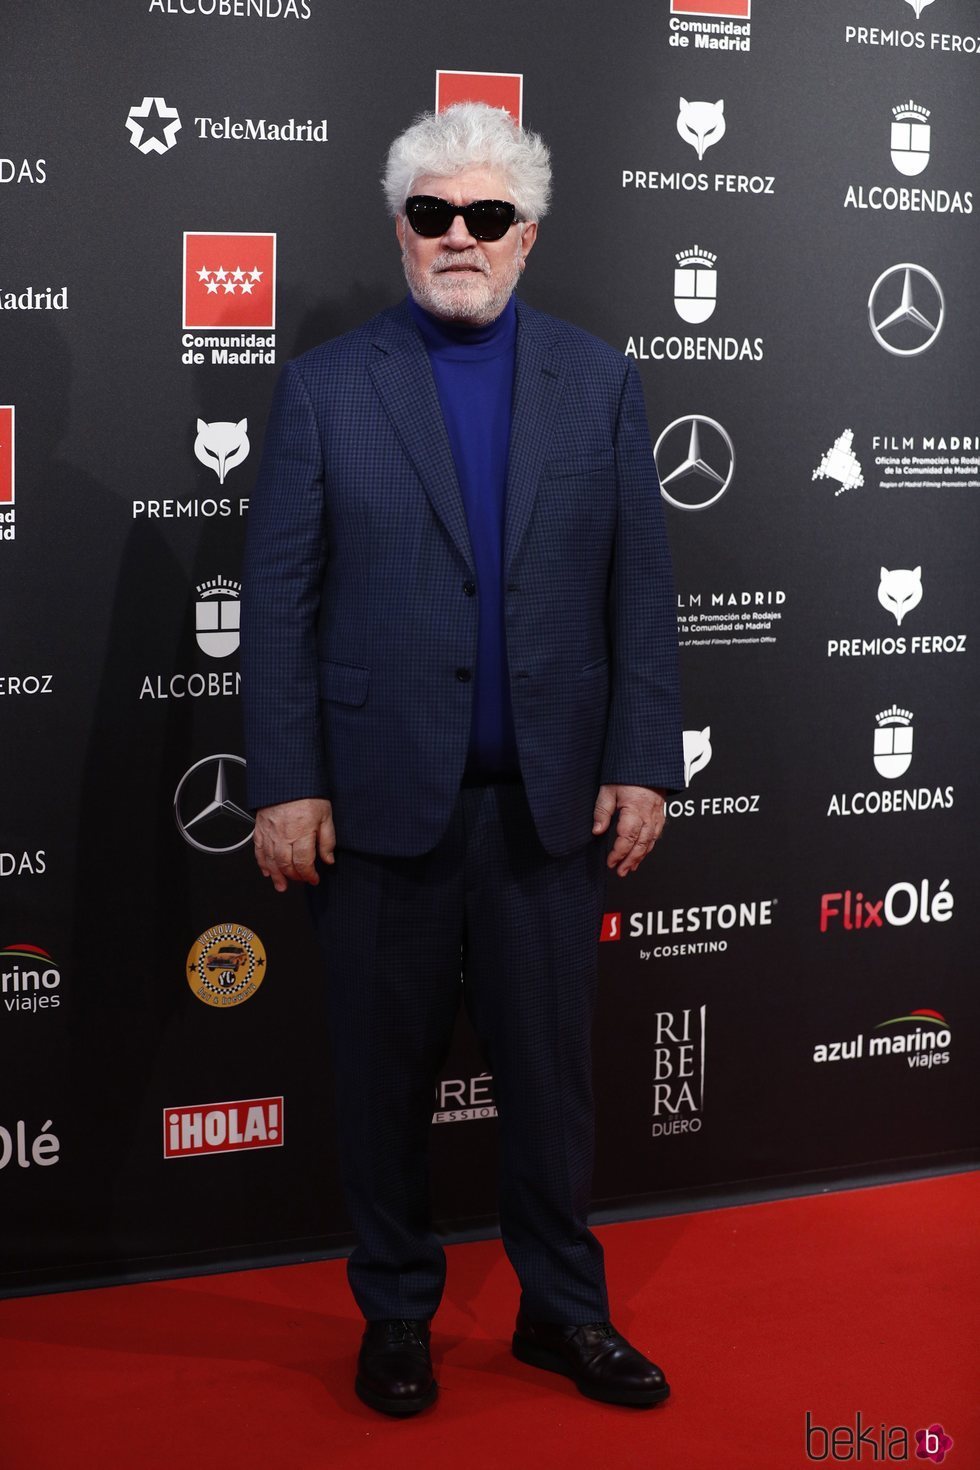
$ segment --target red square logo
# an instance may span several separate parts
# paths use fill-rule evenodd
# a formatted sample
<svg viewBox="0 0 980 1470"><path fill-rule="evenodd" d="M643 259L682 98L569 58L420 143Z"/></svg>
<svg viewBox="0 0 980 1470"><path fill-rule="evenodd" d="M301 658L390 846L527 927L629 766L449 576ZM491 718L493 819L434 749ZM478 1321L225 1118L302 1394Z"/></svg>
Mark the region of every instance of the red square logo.
<svg viewBox="0 0 980 1470"><path fill-rule="evenodd" d="M509 111L520 127L522 118L522 97L523 75L494 73L447 71L437 69L435 111L439 112L453 104L467 101L480 102Z"/></svg>
<svg viewBox="0 0 980 1470"><path fill-rule="evenodd" d="M600 937L600 942L620 940L622 936L622 915L619 911L615 913L607 913L603 915Z"/></svg>
<svg viewBox="0 0 980 1470"><path fill-rule="evenodd" d="M15 497L14 450L14 432L15 410L13 406L0 406L0 504L13 505Z"/></svg>
<svg viewBox="0 0 980 1470"><path fill-rule="evenodd" d="M233 234L184 232L183 294L183 328L275 329L276 234Z"/></svg>
<svg viewBox="0 0 980 1470"><path fill-rule="evenodd" d="M751 0L671 0L671 13L683 15L702 15L744 20L749 20L751 16Z"/></svg>

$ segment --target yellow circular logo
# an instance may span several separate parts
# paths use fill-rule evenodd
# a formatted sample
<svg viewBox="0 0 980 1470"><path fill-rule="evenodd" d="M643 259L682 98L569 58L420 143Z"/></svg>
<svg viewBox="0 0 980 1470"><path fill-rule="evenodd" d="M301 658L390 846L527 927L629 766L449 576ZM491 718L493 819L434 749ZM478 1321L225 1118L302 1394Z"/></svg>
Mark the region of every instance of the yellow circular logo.
<svg viewBox="0 0 980 1470"><path fill-rule="evenodd" d="M192 945L187 958L187 977L190 987L197 998L210 1006L224 1008L239 1005L253 995L266 975L266 954L263 944L251 930L236 923L220 923L206 930Z"/></svg>

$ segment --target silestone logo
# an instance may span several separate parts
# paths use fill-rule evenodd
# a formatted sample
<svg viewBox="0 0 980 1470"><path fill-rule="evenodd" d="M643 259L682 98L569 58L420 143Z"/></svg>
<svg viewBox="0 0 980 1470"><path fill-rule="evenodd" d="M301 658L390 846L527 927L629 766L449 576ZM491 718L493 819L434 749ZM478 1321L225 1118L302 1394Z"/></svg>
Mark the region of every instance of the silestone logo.
<svg viewBox="0 0 980 1470"><path fill-rule="evenodd" d="M176 135L182 125L177 109L169 106L163 97L144 97L141 104L132 107L127 116L126 127L130 134L130 142L141 154L164 154L174 147L177 140Z"/></svg>
<svg viewBox="0 0 980 1470"><path fill-rule="evenodd" d="M643 169L623 169L621 175L621 187L644 190L751 195L773 195L775 191L775 175L732 172L709 172L702 167L707 152L723 141L729 130L729 119L723 98L698 100L679 96L677 112L673 119L673 131L696 153L699 168L675 169L670 171Z"/></svg>
<svg viewBox="0 0 980 1470"><path fill-rule="evenodd" d="M627 937L635 940L666 939L679 942L655 943L647 950L639 948L639 959L670 958L726 952L730 944L727 936L740 929L768 928L773 924L778 898L767 898L761 900L722 902L665 910L633 912L629 915Z"/></svg>
<svg viewBox="0 0 980 1470"><path fill-rule="evenodd" d="M663 1137L701 1131L705 1097L706 1028L706 1004L697 1009L687 1008L680 1011L659 1011L655 1013L656 1028L653 1061L653 1112L652 1137Z"/></svg>
<svg viewBox="0 0 980 1470"><path fill-rule="evenodd" d="M859 488L864 485L862 468L853 449L854 435L852 429L846 429L839 435L830 449L825 452L812 475L812 480L825 479L835 481L837 485L834 494L838 496L848 489Z"/></svg>
<svg viewBox="0 0 980 1470"><path fill-rule="evenodd" d="M730 336L680 335L630 336L624 354L639 360L674 361L761 361L763 357L763 340L760 336L753 339ZM673 306L682 320L693 325L703 324L713 315L717 302L718 279L715 254L696 245L676 253L673 274Z"/></svg>

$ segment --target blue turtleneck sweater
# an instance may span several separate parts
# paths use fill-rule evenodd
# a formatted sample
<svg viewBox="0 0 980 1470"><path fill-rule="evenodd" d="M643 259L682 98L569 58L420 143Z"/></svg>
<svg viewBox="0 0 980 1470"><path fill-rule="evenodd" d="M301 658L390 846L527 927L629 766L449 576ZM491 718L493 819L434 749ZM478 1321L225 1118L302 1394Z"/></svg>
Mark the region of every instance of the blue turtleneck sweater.
<svg viewBox="0 0 980 1470"><path fill-rule="evenodd" d="M409 299L409 306L427 348L463 500L475 566L479 604L477 653L469 754L465 779L487 779L519 775L508 675L504 621L503 560L505 485L509 446L516 343L516 310L513 296L501 314L487 326L468 326L437 318Z"/></svg>

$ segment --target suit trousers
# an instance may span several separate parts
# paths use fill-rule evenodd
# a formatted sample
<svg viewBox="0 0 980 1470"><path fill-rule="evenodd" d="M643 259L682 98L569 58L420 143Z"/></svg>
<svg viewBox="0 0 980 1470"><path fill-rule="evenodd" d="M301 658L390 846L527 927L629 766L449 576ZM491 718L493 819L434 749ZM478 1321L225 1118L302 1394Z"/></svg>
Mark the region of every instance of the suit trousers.
<svg viewBox="0 0 980 1470"><path fill-rule="evenodd" d="M601 1245L586 1225L595 1149L591 1038L597 985L598 939L611 834L593 837L572 854L555 858L542 849L520 780L462 787L445 835L422 857L383 857L340 847L309 896L326 968L330 1041L335 1075L341 1183L358 1244L348 1259L348 1280L365 1319L434 1317L445 1285L446 1258L430 1217L428 1147L437 1078L447 1056L461 997L492 1072L500 1150L498 1203L502 1241L521 1285L521 1309L534 1320L580 1324L609 1317Z"/></svg>

